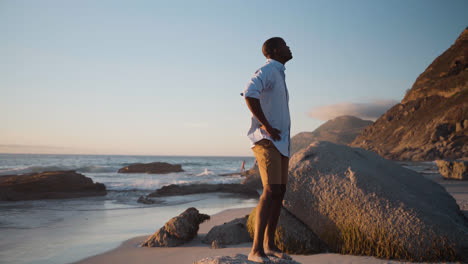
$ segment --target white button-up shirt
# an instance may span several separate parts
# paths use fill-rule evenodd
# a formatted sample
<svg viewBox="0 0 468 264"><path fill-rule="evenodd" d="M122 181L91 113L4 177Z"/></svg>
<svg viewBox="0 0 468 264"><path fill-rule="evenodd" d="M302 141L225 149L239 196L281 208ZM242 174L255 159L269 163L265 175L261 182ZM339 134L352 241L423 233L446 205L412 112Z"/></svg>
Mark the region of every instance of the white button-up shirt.
<svg viewBox="0 0 468 264"><path fill-rule="evenodd" d="M264 130L260 128L261 124L252 114L250 128L248 132L248 137L251 142L251 148L257 142L263 139L267 139L273 142L278 151L284 156L290 157L290 127L289 96L285 81L285 69L284 65L277 61L272 59L268 59L266 64L256 71L254 75L249 82L243 93L243 97L250 97L259 99L261 107L266 118L272 127L280 130L280 140L274 141Z"/></svg>

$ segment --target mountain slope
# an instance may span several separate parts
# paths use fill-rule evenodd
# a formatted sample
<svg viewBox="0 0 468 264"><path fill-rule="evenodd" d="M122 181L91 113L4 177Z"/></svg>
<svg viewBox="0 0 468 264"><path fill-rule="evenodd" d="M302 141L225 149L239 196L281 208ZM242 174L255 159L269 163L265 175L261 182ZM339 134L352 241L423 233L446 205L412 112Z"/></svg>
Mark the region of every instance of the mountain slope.
<svg viewBox="0 0 468 264"><path fill-rule="evenodd" d="M444 158L453 159L468 157L468 28L466 28L451 47L438 57L432 63L417 79L402 101L390 109L371 126L367 127L350 145L374 151L387 158L398 160L431 160Z"/></svg>
<svg viewBox="0 0 468 264"><path fill-rule="evenodd" d="M364 120L351 116L341 116L328 121L322 125L312 132L302 132L292 137L291 142L291 154L293 154L299 150L308 146L312 142L316 140L323 141L328 141L339 144L344 144L346 145L350 143L362 132L364 128L372 124L372 121Z"/></svg>

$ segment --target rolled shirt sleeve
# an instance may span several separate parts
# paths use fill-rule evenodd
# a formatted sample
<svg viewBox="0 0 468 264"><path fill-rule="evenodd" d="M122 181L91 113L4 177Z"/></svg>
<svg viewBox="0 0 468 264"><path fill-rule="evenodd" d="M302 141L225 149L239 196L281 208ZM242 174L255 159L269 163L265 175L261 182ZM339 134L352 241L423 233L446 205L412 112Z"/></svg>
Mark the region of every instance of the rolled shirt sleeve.
<svg viewBox="0 0 468 264"><path fill-rule="evenodd" d="M249 97L259 99L262 92L265 88L266 87L268 78L267 77L266 71L260 69L256 71L254 75L248 83L243 93L244 97Z"/></svg>

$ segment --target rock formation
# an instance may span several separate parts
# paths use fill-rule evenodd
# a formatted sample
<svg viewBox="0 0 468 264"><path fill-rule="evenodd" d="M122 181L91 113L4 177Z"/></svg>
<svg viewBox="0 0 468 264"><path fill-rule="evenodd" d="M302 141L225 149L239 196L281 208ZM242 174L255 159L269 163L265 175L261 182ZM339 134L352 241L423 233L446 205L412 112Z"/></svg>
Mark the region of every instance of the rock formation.
<svg viewBox="0 0 468 264"><path fill-rule="evenodd" d="M283 206L310 228L324 241L333 252L417 261L442 261L468 259L468 223L455 200L443 187L419 174L381 157L375 153L358 148L353 148L328 142L315 142L308 147L299 151L291 158L289 180Z"/></svg>
<svg viewBox="0 0 468 264"><path fill-rule="evenodd" d="M437 160L436 163L439 168L439 171L442 176L446 179L467 180L468 180L468 161L455 161Z"/></svg>
<svg viewBox="0 0 468 264"><path fill-rule="evenodd" d="M340 116L324 123L312 132L302 132L291 138L291 154L295 153L299 150L307 146L314 141L328 141L339 144L349 144L367 127L373 123L373 121L363 120L353 116Z"/></svg>
<svg viewBox="0 0 468 264"><path fill-rule="evenodd" d="M275 245L285 253L294 254L311 254L322 253L328 251L327 247L315 233L297 218L285 209L281 209L280 217L275 235ZM252 239L254 236L255 224L256 208L254 208L250 214L247 223L247 228Z"/></svg>
<svg viewBox="0 0 468 264"><path fill-rule="evenodd" d="M140 245L143 247L174 247L183 244L192 240L196 236L199 229L199 225L206 220L210 219L210 216L205 214L200 214L198 210L192 207L193 208L189 208L178 216L171 219L161 228L144 242Z"/></svg>
<svg viewBox="0 0 468 264"><path fill-rule="evenodd" d="M54 171L37 173L33 173L21 175L6 175L0 177L0 200L7 201L31 200L42 199L59 199L92 196L101 196L107 194L105 185L101 183L93 183L92 179L89 178L72 170L73 171Z"/></svg>
<svg viewBox="0 0 468 264"><path fill-rule="evenodd" d="M155 201L150 199L150 198L144 196L140 196L137 201L138 203L147 204L154 204L155 202Z"/></svg>
<svg viewBox="0 0 468 264"><path fill-rule="evenodd" d="M387 158L397 160L417 160L454 159L468 157L468 27L462 33L452 46L436 59L432 63L417 79L402 101L390 109L371 126L367 128L353 141L352 145L376 152Z"/></svg>
<svg viewBox="0 0 468 264"><path fill-rule="evenodd" d="M222 192L223 193L232 193L241 196L253 198L258 198L259 195L256 189L247 187L247 186L240 184L195 184L181 185L171 184L173 185L164 186L149 194L148 197L160 197L169 196L184 195L204 193Z"/></svg>
<svg viewBox="0 0 468 264"><path fill-rule="evenodd" d="M155 162L151 163L136 163L122 168L118 170L118 173L138 173L159 174L165 174L175 172L183 172L182 166L179 164L171 164L163 162Z"/></svg>
<svg viewBox="0 0 468 264"><path fill-rule="evenodd" d="M195 264L258 264L258 262L255 262L249 261L247 256L242 254L235 254L237 255L228 256L224 256L208 257L203 259L196 262L193 263ZM293 260L285 260L277 258L271 257L269 263L274 264L300 264L300 263Z"/></svg>
<svg viewBox="0 0 468 264"><path fill-rule="evenodd" d="M214 226L203 239L203 243L210 244L216 241L217 245L230 245L243 243L252 241L246 226L248 216L244 217L235 219L222 225Z"/></svg>

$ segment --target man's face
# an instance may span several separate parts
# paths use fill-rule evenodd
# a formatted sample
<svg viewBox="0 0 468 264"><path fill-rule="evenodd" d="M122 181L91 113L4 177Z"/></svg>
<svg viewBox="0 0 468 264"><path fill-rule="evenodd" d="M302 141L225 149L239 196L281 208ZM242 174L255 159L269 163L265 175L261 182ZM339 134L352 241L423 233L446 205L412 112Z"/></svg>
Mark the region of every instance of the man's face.
<svg viewBox="0 0 468 264"><path fill-rule="evenodd" d="M292 59L293 57L290 49L289 46L287 46L286 42L283 40L280 44L279 48L276 50L277 56L281 58L286 62Z"/></svg>

